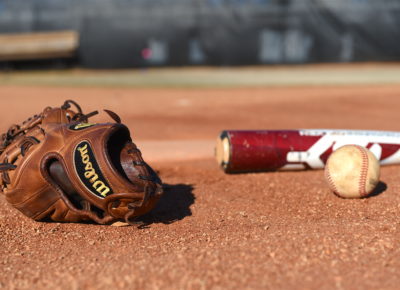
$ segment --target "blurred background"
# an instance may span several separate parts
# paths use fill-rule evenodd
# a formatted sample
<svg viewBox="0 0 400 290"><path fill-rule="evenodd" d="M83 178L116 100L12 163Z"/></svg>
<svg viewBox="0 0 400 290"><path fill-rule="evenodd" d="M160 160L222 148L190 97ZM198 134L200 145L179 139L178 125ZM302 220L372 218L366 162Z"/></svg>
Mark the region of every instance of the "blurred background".
<svg viewBox="0 0 400 290"><path fill-rule="evenodd" d="M393 61L400 60L400 0L112 0L0 0L0 68L55 67L114 68L211 65L220 66L271 64L300 64L326 62Z"/></svg>

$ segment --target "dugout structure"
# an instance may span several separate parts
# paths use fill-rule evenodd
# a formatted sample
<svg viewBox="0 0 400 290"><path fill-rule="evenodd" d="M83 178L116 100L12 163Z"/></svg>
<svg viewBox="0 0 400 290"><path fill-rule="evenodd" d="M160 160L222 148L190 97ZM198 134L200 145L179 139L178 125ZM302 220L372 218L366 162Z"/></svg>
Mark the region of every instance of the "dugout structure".
<svg viewBox="0 0 400 290"><path fill-rule="evenodd" d="M0 0L0 35L39 33L59 31L73 31L78 36L76 51L76 55L80 64L85 67L96 68L116 68L131 67L197 65L238 65L328 62L374 61L395 61L400 59L400 1L393 0L209 0L49 0Z"/></svg>

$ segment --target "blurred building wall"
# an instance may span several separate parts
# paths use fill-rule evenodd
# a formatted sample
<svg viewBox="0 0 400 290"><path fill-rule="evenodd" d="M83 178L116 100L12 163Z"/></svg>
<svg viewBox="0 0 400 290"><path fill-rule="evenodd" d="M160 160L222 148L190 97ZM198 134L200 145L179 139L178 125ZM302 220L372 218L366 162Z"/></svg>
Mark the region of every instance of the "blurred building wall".
<svg viewBox="0 0 400 290"><path fill-rule="evenodd" d="M76 30L79 34L79 46L78 53L79 61L84 67L102 68L177 65L235 65L325 62L374 61L400 60L400 0L111 0L0 0L0 34L65 30Z"/></svg>

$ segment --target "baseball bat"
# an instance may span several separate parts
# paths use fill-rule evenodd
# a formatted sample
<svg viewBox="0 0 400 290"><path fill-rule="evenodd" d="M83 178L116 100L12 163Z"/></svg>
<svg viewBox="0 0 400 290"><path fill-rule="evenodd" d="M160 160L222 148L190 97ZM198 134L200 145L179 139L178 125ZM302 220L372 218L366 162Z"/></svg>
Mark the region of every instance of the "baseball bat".
<svg viewBox="0 0 400 290"><path fill-rule="evenodd" d="M346 130L302 129L298 130L256 130L250 131L228 130L222 132L218 138L215 152L217 161L226 173L257 172L264 171L317 169L323 168L330 154L339 147L349 144L356 144L367 148L377 157L381 165L396 164L400 164L400 132L380 131Z"/></svg>

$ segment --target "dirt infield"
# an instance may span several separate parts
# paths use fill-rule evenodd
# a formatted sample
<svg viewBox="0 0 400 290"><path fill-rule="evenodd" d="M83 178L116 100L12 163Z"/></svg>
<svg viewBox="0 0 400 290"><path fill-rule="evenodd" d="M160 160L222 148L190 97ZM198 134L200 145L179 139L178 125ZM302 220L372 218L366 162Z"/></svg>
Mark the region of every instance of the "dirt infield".
<svg viewBox="0 0 400 290"><path fill-rule="evenodd" d="M218 167L213 158L213 145L220 131L226 129L348 128L355 129L400 130L400 85L373 85L369 86L301 86L264 88L178 89L33 87L0 86L2 113L1 133L15 122L19 122L49 105L59 105L66 99L73 99L79 102L86 112L101 108L106 108L117 112L132 131L134 140L143 151L144 157L159 172L167 191L158 206L148 218L152 223L145 229L79 224L42 223L30 220L9 206L0 195L0 288L11 289L292 289L396 289L400 283L400 251L398 247L400 240L400 186L398 166L382 167L381 179L383 187L379 195L360 200L344 200L333 195L326 186L322 171L278 172L251 174L226 175ZM93 117L94 121L107 120L107 115Z"/></svg>

